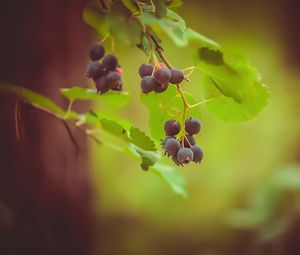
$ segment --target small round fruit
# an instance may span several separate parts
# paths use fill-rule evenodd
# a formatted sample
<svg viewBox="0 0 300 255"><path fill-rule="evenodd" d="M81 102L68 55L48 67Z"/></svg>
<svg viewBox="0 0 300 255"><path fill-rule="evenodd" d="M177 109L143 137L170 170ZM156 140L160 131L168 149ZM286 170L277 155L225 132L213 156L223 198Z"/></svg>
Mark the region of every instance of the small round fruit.
<svg viewBox="0 0 300 255"><path fill-rule="evenodd" d="M173 162L178 166L182 166L182 163L178 161L177 156L178 155L173 155L172 158Z"/></svg>
<svg viewBox="0 0 300 255"><path fill-rule="evenodd" d="M168 141L170 139L175 139L175 137L173 136L168 136L164 138L161 143L164 148L166 141Z"/></svg>
<svg viewBox="0 0 300 255"><path fill-rule="evenodd" d="M105 50L103 46L99 44L97 44L92 46L89 52L89 56L92 61L97 61L101 59L105 54Z"/></svg>
<svg viewBox="0 0 300 255"><path fill-rule="evenodd" d="M193 161L197 163L201 163L201 162L203 158L203 151L196 145L194 145L189 149L193 151L194 156Z"/></svg>
<svg viewBox="0 0 300 255"><path fill-rule="evenodd" d="M116 87L120 84L121 84L121 76L118 72L112 71L111 72L110 71L106 77L106 81L107 85L111 87L111 88Z"/></svg>
<svg viewBox="0 0 300 255"><path fill-rule="evenodd" d="M139 69L138 72L141 78L145 77L146 76L151 76L153 71L153 65L151 64L142 64Z"/></svg>
<svg viewBox="0 0 300 255"><path fill-rule="evenodd" d="M194 145L196 144L196 142L193 136L189 135L185 135L183 139L184 139L184 147L189 148Z"/></svg>
<svg viewBox="0 0 300 255"><path fill-rule="evenodd" d="M164 128L166 135L170 136L174 136L178 134L180 131L181 127L180 123L175 120L171 119L171 120L166 121L164 125Z"/></svg>
<svg viewBox="0 0 300 255"><path fill-rule="evenodd" d="M94 81L95 83L95 85L98 91L100 91L106 84L106 76L103 76L99 78Z"/></svg>
<svg viewBox="0 0 300 255"><path fill-rule="evenodd" d="M178 154L177 153L181 147L180 143L174 138L175 139L171 139L167 140L164 146L165 153L169 156L173 156Z"/></svg>
<svg viewBox="0 0 300 255"><path fill-rule="evenodd" d="M156 81L153 77L149 76L144 76L146 77L143 77L140 83L140 85L142 92L146 94L154 90L155 87L158 86L158 85Z"/></svg>
<svg viewBox="0 0 300 255"><path fill-rule="evenodd" d="M105 72L105 70L102 64L96 61L94 62L92 62L88 67L86 72L86 76L90 78L96 79L103 75Z"/></svg>
<svg viewBox="0 0 300 255"><path fill-rule="evenodd" d="M194 118L190 118L185 120L185 129L188 134L193 135L199 133L199 132L201 128L201 124L199 120L200 119Z"/></svg>
<svg viewBox="0 0 300 255"><path fill-rule="evenodd" d="M164 84L168 83L171 77L171 73L169 69L166 67L162 67L157 69L156 69L154 73L154 78L159 82L157 83Z"/></svg>
<svg viewBox="0 0 300 255"><path fill-rule="evenodd" d="M117 67L118 63L118 59L113 55L108 55L104 56L104 57L102 61L103 66L108 70L111 71L115 69Z"/></svg>
<svg viewBox="0 0 300 255"><path fill-rule="evenodd" d="M193 152L193 151L188 148L182 148L178 151L177 156L177 158L179 162L183 164L187 164L192 161L194 157Z"/></svg>
<svg viewBox="0 0 300 255"><path fill-rule="evenodd" d="M98 93L103 94L110 90L112 88L106 84L106 85L102 87L102 88L98 90Z"/></svg>
<svg viewBox="0 0 300 255"><path fill-rule="evenodd" d="M166 90L167 90L169 84L168 83L162 84L158 84L160 83L156 82L156 85L153 90L157 93L161 93L165 91Z"/></svg>
<svg viewBox="0 0 300 255"><path fill-rule="evenodd" d="M170 71L171 73L171 77L169 82L173 84L179 84L183 81L184 77L184 75L182 71L178 69L172 69Z"/></svg>

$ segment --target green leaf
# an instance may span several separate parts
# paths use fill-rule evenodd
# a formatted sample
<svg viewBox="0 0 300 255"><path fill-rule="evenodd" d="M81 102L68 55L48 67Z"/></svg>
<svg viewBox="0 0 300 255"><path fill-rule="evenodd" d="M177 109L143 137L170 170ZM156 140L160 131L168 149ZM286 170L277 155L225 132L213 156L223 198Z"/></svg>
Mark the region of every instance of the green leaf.
<svg viewBox="0 0 300 255"><path fill-rule="evenodd" d="M147 12L142 15L141 16L142 21L147 25L148 25L155 31L157 31L157 27L158 27L163 30L165 34L171 38L176 45L181 46L185 46L187 45L187 41L185 37L184 36L184 31L183 26L186 26L185 25L182 21L184 20L177 20L165 18L159 19L152 14Z"/></svg>
<svg viewBox="0 0 300 255"><path fill-rule="evenodd" d="M208 63L208 64L212 64L218 66L218 65L222 65L224 64L223 53L219 50L215 50L205 47L203 47L199 49L199 58Z"/></svg>
<svg viewBox="0 0 300 255"><path fill-rule="evenodd" d="M176 86L170 85L168 89L163 93L150 93L146 95L142 95L142 102L147 106L149 113L149 124L151 135L154 139L158 140L163 139L165 135L163 126L166 121L170 119L178 119L183 125L183 121L180 114L183 112L183 104L181 99L177 92ZM188 92L184 92L185 97L189 104L192 105L197 103L192 96ZM198 108L196 107L190 109L193 116L197 118L201 118L201 114Z"/></svg>
<svg viewBox="0 0 300 255"><path fill-rule="evenodd" d="M180 29L181 31L185 31L187 29L186 26L185 20L179 15L175 12L169 9L167 9L167 13L166 18L167 19L174 22Z"/></svg>
<svg viewBox="0 0 300 255"><path fill-rule="evenodd" d="M219 49L221 48L219 44L216 42L212 40L197 32L190 28L187 28L187 29L184 34L184 35L186 39L189 43L196 43L199 48L204 47L208 47L212 49Z"/></svg>
<svg viewBox="0 0 300 255"><path fill-rule="evenodd" d="M150 168L152 173L153 173L158 176L170 186L175 193L182 196L186 198L187 197L186 186L185 181L181 173L177 170L169 166L156 163L158 164L156 164Z"/></svg>
<svg viewBox="0 0 300 255"><path fill-rule="evenodd" d="M153 140L142 131L134 126L128 121L119 119L106 114L93 112L89 112L79 116L79 120L78 124L94 124L100 122L101 126L105 131L118 137L122 137L123 140L129 143L131 143L138 147L142 150L149 151L156 151L155 145Z"/></svg>
<svg viewBox="0 0 300 255"><path fill-rule="evenodd" d="M91 4L84 8L83 13L83 18L86 23L92 27L100 34L104 36L108 34L108 28L106 22L105 13L101 12L98 5L93 4Z"/></svg>
<svg viewBox="0 0 300 255"><path fill-rule="evenodd" d="M212 40L204 36L189 28L187 28L184 20L181 16L174 12L168 9L167 14L164 18L160 19L156 18L152 13L146 12L141 15L141 20L147 25L151 27L153 31L160 32L161 29L177 46L184 47L188 46L189 44L193 42L202 47L209 47L214 49L218 49L220 48L219 44Z"/></svg>
<svg viewBox="0 0 300 255"><path fill-rule="evenodd" d="M126 132L126 131L123 127L123 126L116 122L117 121L105 119L101 119L100 121L103 129L108 132L116 136L121 136L125 134Z"/></svg>
<svg viewBox="0 0 300 255"><path fill-rule="evenodd" d="M135 145L131 144L130 144L126 150L125 152L126 152L131 156L136 159L141 160L141 168L146 171L158 161L159 158L160 160L160 156L157 152L149 151L144 150Z"/></svg>
<svg viewBox="0 0 300 255"><path fill-rule="evenodd" d="M48 98L38 93L37 93L25 88L9 84L0 84L0 90L4 90L4 91L12 93L20 97L25 101L33 105L46 111L50 111L50 112L54 113L60 117L64 118L66 116L66 112ZM77 114L74 112L70 112L69 117L72 118L76 118Z"/></svg>
<svg viewBox="0 0 300 255"><path fill-rule="evenodd" d="M128 142L129 140L129 133L132 126L132 125L129 121L125 120L121 120L108 114L90 111L86 113L79 115L77 125L86 124L93 124L93 125L98 123L102 126L103 130L115 136L120 137L124 140Z"/></svg>
<svg viewBox="0 0 300 255"><path fill-rule="evenodd" d="M142 131L137 128L133 127L131 127L130 132L130 142L134 144L144 150L151 151L156 151L155 145L154 143L149 136L148 136Z"/></svg>
<svg viewBox="0 0 300 255"><path fill-rule="evenodd" d="M216 99L206 103L207 109L213 113L218 118L224 121L243 121L248 120L256 116L268 102L269 96L269 91L267 87L260 82L260 76L256 69L251 66L247 63L241 62L226 63L226 57L223 64L218 60L211 61L211 57L206 57L204 58L198 55L197 62L197 66L205 73L202 85L204 98L209 99L216 98Z"/></svg>
<svg viewBox="0 0 300 255"><path fill-rule="evenodd" d="M128 92L124 92L108 91L107 93L103 94L99 94L96 89L90 89L79 87L73 87L71 88L61 88L60 91L62 94L71 100L98 100L102 102L107 103L114 106L123 106L127 104L130 96Z"/></svg>
<svg viewBox="0 0 300 255"><path fill-rule="evenodd" d="M156 175L162 180L177 194L182 196L186 198L187 197L186 186L184 178L181 172L174 168L163 164L157 163L158 159L160 159L160 155L156 153L142 150L135 146L129 145L125 150L126 153L138 161L142 160L141 164L142 170L146 170L150 169L149 173L152 173Z"/></svg>
<svg viewBox="0 0 300 255"><path fill-rule="evenodd" d="M129 46L134 46L140 43L142 38L143 31L142 26L136 18L132 17L132 13L119 1L113 3L111 11L109 11L106 18L109 29L110 34L117 40Z"/></svg>

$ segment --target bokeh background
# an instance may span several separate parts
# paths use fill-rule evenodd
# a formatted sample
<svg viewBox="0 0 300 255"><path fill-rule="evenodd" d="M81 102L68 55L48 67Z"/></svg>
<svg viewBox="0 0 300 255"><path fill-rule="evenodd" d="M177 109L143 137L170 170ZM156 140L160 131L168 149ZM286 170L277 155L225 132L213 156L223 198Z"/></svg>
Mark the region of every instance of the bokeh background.
<svg viewBox="0 0 300 255"><path fill-rule="evenodd" d="M197 140L204 150L205 156L202 165L193 165L180 169L186 181L188 196L184 198L173 193L171 189L155 175L141 170L138 163L112 149L87 141L73 130L85 150L79 158L74 159L74 148L63 128L52 119L24 106L24 121L30 123L27 138L22 142L13 140L14 129L13 114L14 98L1 95L2 111L0 145L0 254L32 254L177 255L257 255L300 254L300 135L299 111L300 107L300 43L299 18L300 2L296 0L243 1L201 0L197 1L185 0L183 6L178 11L184 18L188 26L217 41L224 47L245 55L255 67L259 69L264 83L270 87L271 101L255 119L241 123L225 123L218 120L203 107L201 108L203 129ZM0 72L2 80L25 86L48 96L65 108L68 104L57 92L58 88L67 85L89 84L83 75L88 64L88 46L101 39L83 23L81 15L83 8L88 1L40 1L32 0L28 3L19 1L3 3L3 13L0 24L8 41L3 40L1 54L3 60ZM137 127L148 132L148 111L140 101L138 66L147 60L142 52L134 48L129 48L117 42L116 51L124 72L124 86L132 95L130 104L124 108L116 110L108 107L103 110L131 120ZM182 68L193 66L192 57L195 47L177 48L167 38L163 38L162 45L168 58L173 65ZM185 85L188 91L201 101L200 73L196 70L191 77L193 83ZM90 107L80 103L75 105L75 109L82 110ZM101 105L94 105L95 109L101 111ZM109 49L111 44L107 41L105 45Z"/></svg>
<svg viewBox="0 0 300 255"><path fill-rule="evenodd" d="M110 149L93 146L93 154L92 158L97 196L96 204L99 215L100 250L104 254L200 254L206 255L229 254L300 254L300 248L297 241L300 234L299 227L300 199L299 195L300 185L299 149L300 129L299 112L300 94L297 49L293 48L296 25L292 19L295 6L289 4L284 1L185 1L179 12L185 19L188 26L217 41L226 48L244 54L261 72L264 83L268 85L271 91L271 99L269 104L255 119L242 123L226 123L219 121L203 108L203 129L198 138L198 143L204 148L205 158L203 164L179 169L184 175L187 183L188 197L184 199L173 194L167 185L155 176L147 172L140 171L137 163ZM117 44L117 53L125 73L124 79L126 87L133 95L133 102L121 113L143 130L147 130L147 109L140 104L138 87L139 81L136 71L145 58L141 52ZM193 46L186 48L177 48L165 37L162 44L166 55L173 65L183 68L193 65L192 56L196 50ZM186 85L186 89L200 100L201 94L200 74L195 71L191 77L192 83Z"/></svg>

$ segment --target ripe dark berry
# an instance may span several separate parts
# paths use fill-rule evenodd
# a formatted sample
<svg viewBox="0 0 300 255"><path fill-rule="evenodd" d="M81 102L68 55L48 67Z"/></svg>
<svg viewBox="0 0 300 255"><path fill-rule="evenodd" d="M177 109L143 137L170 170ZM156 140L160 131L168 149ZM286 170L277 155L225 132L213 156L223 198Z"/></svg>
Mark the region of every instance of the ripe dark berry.
<svg viewBox="0 0 300 255"><path fill-rule="evenodd" d="M103 66L107 69L107 70L112 71L117 67L118 63L118 59L113 55L105 55L102 61Z"/></svg>
<svg viewBox="0 0 300 255"><path fill-rule="evenodd" d="M166 67L160 67L162 68L158 68L154 73L154 77L160 84L164 84L168 83L171 77L171 73L169 69Z"/></svg>
<svg viewBox="0 0 300 255"><path fill-rule="evenodd" d="M100 79L95 80L95 83L97 90L98 93L102 94L106 93L110 88L111 90L111 86L107 84L106 80L106 76L103 76L99 78Z"/></svg>
<svg viewBox="0 0 300 255"><path fill-rule="evenodd" d="M173 155L172 158L173 162L178 166L181 166L182 164L182 163L178 161L177 156L178 155Z"/></svg>
<svg viewBox="0 0 300 255"><path fill-rule="evenodd" d="M97 61L101 59L104 55L105 54L105 50L103 46L99 44L97 44L92 46L89 52L90 59L93 61Z"/></svg>
<svg viewBox="0 0 300 255"><path fill-rule="evenodd" d="M183 164L187 164L192 161L194 157L193 152L193 151L187 148L182 148L178 151L177 156L177 158L179 162Z"/></svg>
<svg viewBox="0 0 300 255"><path fill-rule="evenodd" d="M146 76L144 77L143 77L140 83L141 88L142 92L146 94L154 90L154 88L158 86L158 84L156 80L152 77L150 76Z"/></svg>
<svg viewBox="0 0 300 255"><path fill-rule="evenodd" d="M173 156L178 154L177 153L181 147L180 142L175 139L170 139L168 140L167 140L164 146L165 153L169 156Z"/></svg>
<svg viewBox="0 0 300 255"><path fill-rule="evenodd" d="M99 78L94 81L95 83L95 85L98 91L102 89L106 84L106 76L103 76Z"/></svg>
<svg viewBox="0 0 300 255"><path fill-rule="evenodd" d="M179 133L181 128L180 123L175 120L168 120L166 123L165 121L164 128L166 135L170 136L174 136L178 134Z"/></svg>
<svg viewBox="0 0 300 255"><path fill-rule="evenodd" d="M159 84L157 81L157 83L153 90L157 93L161 93L165 91L168 87L168 83L163 84Z"/></svg>
<svg viewBox="0 0 300 255"><path fill-rule="evenodd" d="M170 139L174 139L176 138L172 136L169 136L165 137L162 141L162 143L161 143L163 147L164 147L164 146L167 140L168 141Z"/></svg>
<svg viewBox="0 0 300 255"><path fill-rule="evenodd" d="M153 71L153 65L151 64L142 64L139 69L138 72L141 78L145 77L146 76L151 76Z"/></svg>
<svg viewBox="0 0 300 255"><path fill-rule="evenodd" d="M112 88L106 84L105 85L97 91L99 92L97 93L103 94L110 90Z"/></svg>
<svg viewBox="0 0 300 255"><path fill-rule="evenodd" d="M188 134L193 135L199 133L200 129L201 129L201 125L199 120L195 118L190 118L185 120L185 129Z"/></svg>
<svg viewBox="0 0 300 255"><path fill-rule="evenodd" d="M96 79L103 75L105 73L104 66L98 62L92 62L87 69L86 74L87 77L91 78Z"/></svg>
<svg viewBox="0 0 300 255"><path fill-rule="evenodd" d="M196 145L194 145L189 149L193 151L194 156L193 161L197 163L200 163L202 161L203 157L203 151Z"/></svg>
<svg viewBox="0 0 300 255"><path fill-rule="evenodd" d="M119 84L121 84L121 76L118 72L112 71L111 72L110 71L106 77L106 82L108 86L112 88L114 87L118 87Z"/></svg>
<svg viewBox="0 0 300 255"><path fill-rule="evenodd" d="M196 144L196 142L193 136L189 135L185 136L184 137L184 147L189 148L194 145Z"/></svg>
<svg viewBox="0 0 300 255"><path fill-rule="evenodd" d="M181 70L177 69L172 69L170 70L171 74L171 77L169 82L173 84L179 84L183 81L184 77L184 75Z"/></svg>

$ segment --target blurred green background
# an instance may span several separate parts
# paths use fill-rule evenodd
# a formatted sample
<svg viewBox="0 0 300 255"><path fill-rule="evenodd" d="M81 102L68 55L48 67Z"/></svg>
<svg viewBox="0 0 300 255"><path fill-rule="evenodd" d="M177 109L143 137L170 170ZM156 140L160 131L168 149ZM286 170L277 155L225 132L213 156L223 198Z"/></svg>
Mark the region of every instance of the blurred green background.
<svg viewBox="0 0 300 255"><path fill-rule="evenodd" d="M299 164L300 130L299 112L300 102L299 74L289 61L288 42L284 40L284 31L281 1L185 1L179 12L185 19L188 26L217 41L226 48L242 53L260 70L264 83L268 85L271 91L271 100L267 107L253 120L241 123L225 123L216 119L202 106L202 120L203 130L196 140L205 151L203 164L179 168L186 180L188 195L185 199L173 193L171 189L156 176L148 172L142 171L137 163L126 156L109 148L92 144L93 149L91 157L93 167L94 197L96 212L98 216L98 234L99 254L201 254L206 255L229 254L300 254L293 244L297 239L297 225L299 229L300 199L300 168ZM149 133L147 127L148 113L146 107L140 102L139 81L137 70L140 64L146 61L144 54L135 48L129 49L124 45L116 43L116 51L123 69L125 87L132 95L132 102L125 108L116 113L132 121L136 126ZM168 58L172 64L180 68L193 66L192 56L195 50L193 47L177 48L168 39L164 38L162 45ZM196 70L191 77L192 81L185 89L190 92L200 101L201 95L200 73ZM108 41L105 46L111 47Z"/></svg>

